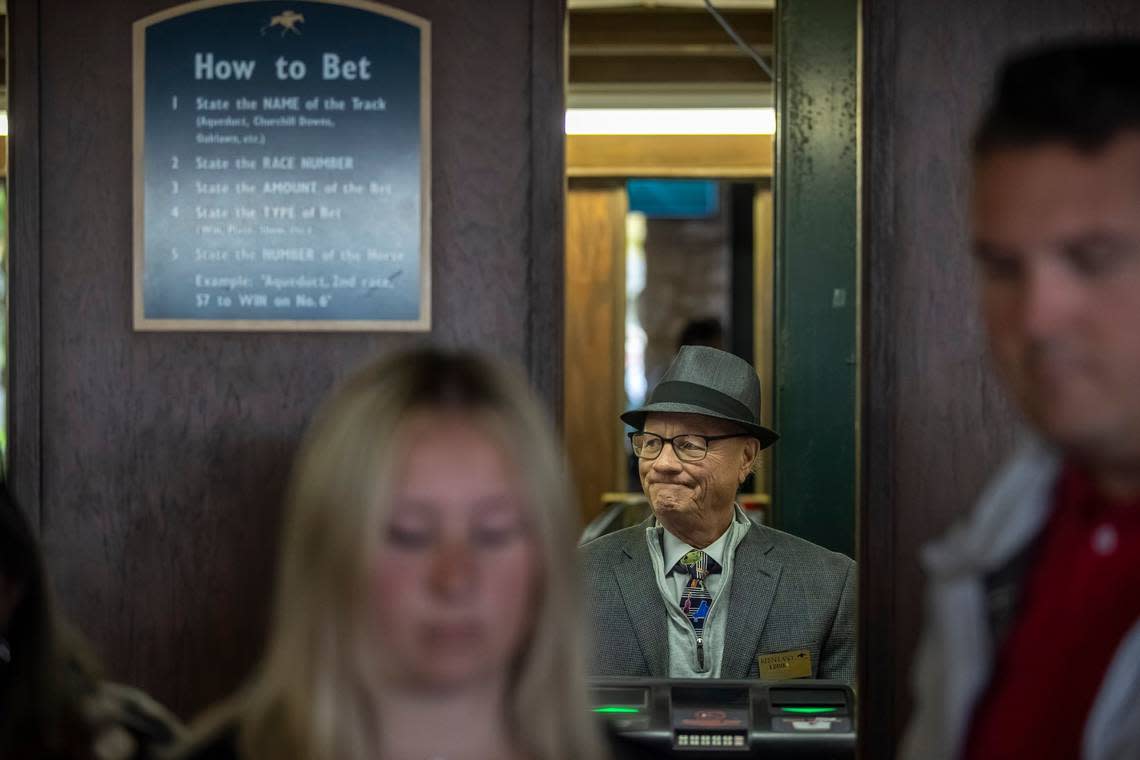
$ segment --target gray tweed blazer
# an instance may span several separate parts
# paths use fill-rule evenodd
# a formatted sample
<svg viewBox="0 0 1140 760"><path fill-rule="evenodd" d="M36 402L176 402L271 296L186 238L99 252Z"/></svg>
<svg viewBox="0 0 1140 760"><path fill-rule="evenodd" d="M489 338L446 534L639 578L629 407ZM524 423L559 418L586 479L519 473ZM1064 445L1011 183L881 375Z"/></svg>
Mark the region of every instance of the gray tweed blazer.
<svg viewBox="0 0 1140 760"><path fill-rule="evenodd" d="M854 685L855 668L856 582L855 564L850 558L774 529L753 524L736 551L729 595L729 606L721 675L728 679L759 678L758 655L806 648L811 652L813 678L836 679ZM592 635L591 675L669 677L667 613L655 579L645 533L652 523L652 517L641 524L600 537L580 548L586 599L587 626Z"/></svg>

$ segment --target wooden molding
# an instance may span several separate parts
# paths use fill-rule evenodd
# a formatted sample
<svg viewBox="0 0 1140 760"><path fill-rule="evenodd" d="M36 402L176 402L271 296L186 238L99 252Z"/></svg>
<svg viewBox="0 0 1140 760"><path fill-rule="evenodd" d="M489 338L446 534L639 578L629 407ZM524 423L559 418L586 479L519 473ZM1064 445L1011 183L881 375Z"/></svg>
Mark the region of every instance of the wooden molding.
<svg viewBox="0 0 1140 760"><path fill-rule="evenodd" d="M568 135L566 145L567 174L571 177L625 177L636 176L671 177L771 177L773 165L773 139L770 135Z"/></svg>

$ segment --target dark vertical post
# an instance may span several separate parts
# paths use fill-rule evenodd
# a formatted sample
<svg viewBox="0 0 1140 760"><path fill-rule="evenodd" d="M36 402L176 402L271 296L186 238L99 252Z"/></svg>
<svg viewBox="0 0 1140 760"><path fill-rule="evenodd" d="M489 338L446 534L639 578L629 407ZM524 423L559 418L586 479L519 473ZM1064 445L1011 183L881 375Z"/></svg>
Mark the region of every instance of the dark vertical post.
<svg viewBox="0 0 1140 760"><path fill-rule="evenodd" d="M751 363L755 363L755 337L754 257L755 228L754 224L755 184L751 182L734 182L729 185L730 208L729 213L731 255L730 298L730 351Z"/></svg>
<svg viewBox="0 0 1140 760"><path fill-rule="evenodd" d="M869 3L863 7L864 28L876 31L865 39L862 137L865 160L861 170L865 191L862 209L863 251L862 316L862 448L859 534L860 564L858 649L861 708L857 728L862 757L893 759L898 725L896 673L908 666L886 664L909 661L908 653L900 651L895 610L896 554L894 433L897 413L895 373L897 348L892 331L899 253L894 235L896 179L893 162L895 85L896 6L886 3Z"/></svg>
<svg viewBox="0 0 1140 760"><path fill-rule="evenodd" d="M41 226L40 201L40 0L11 0L8 4L8 110L9 114L8 165L8 209L9 239L7 285L8 289L7 362L8 457L6 476L13 497L28 513L37 531L43 520L41 501L40 390L40 248Z"/></svg>
<svg viewBox="0 0 1140 760"><path fill-rule="evenodd" d="M777 527L827 547L854 556L856 448L856 290L858 191L858 4L828 0L798 0L777 6L776 271L775 422L781 438L774 451L774 519Z"/></svg>
<svg viewBox="0 0 1140 760"><path fill-rule="evenodd" d="M532 385L547 403L553 417L561 422L563 403L563 348L564 248L565 244L564 207L566 181L564 153L566 17L566 1L531 0L531 147L530 180L531 185L527 259L528 317L526 327L526 363Z"/></svg>

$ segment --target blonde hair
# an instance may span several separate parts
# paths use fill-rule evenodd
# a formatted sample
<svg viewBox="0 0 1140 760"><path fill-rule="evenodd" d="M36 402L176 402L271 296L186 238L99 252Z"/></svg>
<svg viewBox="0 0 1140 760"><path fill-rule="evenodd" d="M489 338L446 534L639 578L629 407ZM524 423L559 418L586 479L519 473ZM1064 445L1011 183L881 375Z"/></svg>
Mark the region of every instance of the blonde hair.
<svg viewBox="0 0 1140 760"><path fill-rule="evenodd" d="M289 488L272 629L266 655L254 678L235 699L206 719L205 725L237 724L241 755L250 758L352 760L376 757L382 728L376 725L376 697L386 688L378 676L375 635L368 600L367 566L379 540L403 437L400 430L412 414L429 410L467 415L501 446L522 477L541 564L531 632L510 672L506 722L521 750L539 760L606 757L606 752L586 700L575 543L578 530L561 455L548 424L524 382L511 371L479 355L422 349L378 360L352 377L323 405L301 444Z"/></svg>

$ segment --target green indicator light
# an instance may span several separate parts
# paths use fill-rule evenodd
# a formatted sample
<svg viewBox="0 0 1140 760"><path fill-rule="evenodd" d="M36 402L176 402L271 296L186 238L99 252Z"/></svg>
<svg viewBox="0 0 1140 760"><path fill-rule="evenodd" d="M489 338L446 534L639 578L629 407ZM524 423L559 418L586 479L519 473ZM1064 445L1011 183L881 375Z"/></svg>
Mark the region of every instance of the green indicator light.
<svg viewBox="0 0 1140 760"><path fill-rule="evenodd" d="M593 711L597 713L616 714L636 714L640 712L640 708L617 706L603 706L593 708Z"/></svg>
<svg viewBox="0 0 1140 760"><path fill-rule="evenodd" d="M819 714L835 712L839 709L835 707L784 707L780 709L784 712L802 714Z"/></svg>

